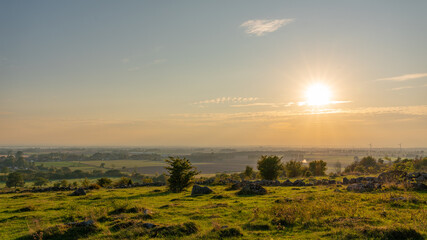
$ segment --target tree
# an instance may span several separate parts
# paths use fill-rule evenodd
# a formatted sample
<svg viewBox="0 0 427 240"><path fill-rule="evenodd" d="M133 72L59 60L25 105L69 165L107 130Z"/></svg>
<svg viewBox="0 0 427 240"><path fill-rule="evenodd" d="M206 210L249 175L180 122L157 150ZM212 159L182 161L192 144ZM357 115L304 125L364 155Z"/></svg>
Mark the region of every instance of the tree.
<svg viewBox="0 0 427 240"><path fill-rule="evenodd" d="M118 182L114 183L118 186L125 186L132 185L133 183L131 178L125 177L121 177L121 178Z"/></svg>
<svg viewBox="0 0 427 240"><path fill-rule="evenodd" d="M302 163L298 161L294 160L291 160L286 163L284 168L285 168L286 173L287 177L296 177L302 175L303 172Z"/></svg>
<svg viewBox="0 0 427 240"><path fill-rule="evenodd" d="M69 185L68 181L67 180L63 180L60 182L60 186L63 187L68 187Z"/></svg>
<svg viewBox="0 0 427 240"><path fill-rule="evenodd" d="M246 168L244 172L243 173L244 177L248 179L252 179L253 177L254 172L252 167L248 166L246 166Z"/></svg>
<svg viewBox="0 0 427 240"><path fill-rule="evenodd" d="M264 155L260 157L262 158L257 162L257 167L260 172L262 179L271 180L276 180L280 173L283 168L281 161L282 158L274 155L266 156L268 155Z"/></svg>
<svg viewBox="0 0 427 240"><path fill-rule="evenodd" d="M85 179L81 181L81 185L84 189L85 188L89 187L90 183L87 177Z"/></svg>
<svg viewBox="0 0 427 240"><path fill-rule="evenodd" d="M26 163L24 159L25 158L21 156L17 158L15 159L17 159L16 162L16 166L20 168L24 168L26 167Z"/></svg>
<svg viewBox="0 0 427 240"><path fill-rule="evenodd" d="M325 175L326 167L327 163L322 160L314 160L316 161L311 161L309 164L309 170L312 174L314 176L323 176Z"/></svg>
<svg viewBox="0 0 427 240"><path fill-rule="evenodd" d="M112 180L108 178L101 178L97 180L97 184L102 187L110 186L112 182Z"/></svg>
<svg viewBox="0 0 427 240"><path fill-rule="evenodd" d="M170 157L164 161L170 166L165 167L168 173L169 178L168 180L169 186L169 190L176 193L182 191L193 183L194 177L195 175L199 174L191 164L189 160L185 158L178 158Z"/></svg>
<svg viewBox="0 0 427 240"><path fill-rule="evenodd" d="M25 183L23 177L21 173L17 172L11 172L13 173L9 173L7 178L6 185L8 187L23 187Z"/></svg>
<svg viewBox="0 0 427 240"><path fill-rule="evenodd" d="M106 167L105 166L105 163L101 163L100 166L102 168Z"/></svg>
<svg viewBox="0 0 427 240"><path fill-rule="evenodd" d="M342 166L341 162L337 161L334 166L336 171L336 173L341 173Z"/></svg>
<svg viewBox="0 0 427 240"><path fill-rule="evenodd" d="M34 186L38 186L40 187L48 184L49 180L45 178L41 177L36 177L38 178L35 178L34 182Z"/></svg>
<svg viewBox="0 0 427 240"><path fill-rule="evenodd" d="M9 173L10 171L9 167L4 166L3 168L2 166L1 173Z"/></svg>

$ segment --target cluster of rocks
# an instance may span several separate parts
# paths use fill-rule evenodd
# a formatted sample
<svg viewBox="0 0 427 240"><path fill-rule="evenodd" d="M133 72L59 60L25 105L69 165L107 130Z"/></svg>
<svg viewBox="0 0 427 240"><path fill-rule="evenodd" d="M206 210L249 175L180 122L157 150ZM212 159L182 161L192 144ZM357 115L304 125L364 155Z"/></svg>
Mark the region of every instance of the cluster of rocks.
<svg viewBox="0 0 427 240"><path fill-rule="evenodd" d="M422 182L427 181L427 173L417 172L412 172L414 173L409 173L406 177L407 180L413 181L421 183Z"/></svg>
<svg viewBox="0 0 427 240"><path fill-rule="evenodd" d="M69 196L81 196L86 195L86 191L82 188L78 188L78 189L73 192L74 193L69 194Z"/></svg>
<svg viewBox="0 0 427 240"><path fill-rule="evenodd" d="M374 191L375 190L381 189L381 184L379 183L375 183L369 182L367 183L357 183L351 184L347 187L347 191L358 192L358 193Z"/></svg>
<svg viewBox="0 0 427 240"><path fill-rule="evenodd" d="M155 182L151 183L135 183L127 185L121 185L113 187L111 188L132 188L137 187L154 186L164 186L167 184L160 182Z"/></svg>
<svg viewBox="0 0 427 240"><path fill-rule="evenodd" d="M239 195L263 195L267 193L267 190L260 185L255 183L248 183L250 184L245 184L239 192L236 193Z"/></svg>
<svg viewBox="0 0 427 240"><path fill-rule="evenodd" d="M343 184L345 185L359 183L381 183L380 179L375 177L362 177L347 179L349 178L344 177L342 183Z"/></svg>
<svg viewBox="0 0 427 240"><path fill-rule="evenodd" d="M205 186L206 187L202 187L198 185L193 185L192 191L191 194L193 196L209 194L213 192L210 188Z"/></svg>

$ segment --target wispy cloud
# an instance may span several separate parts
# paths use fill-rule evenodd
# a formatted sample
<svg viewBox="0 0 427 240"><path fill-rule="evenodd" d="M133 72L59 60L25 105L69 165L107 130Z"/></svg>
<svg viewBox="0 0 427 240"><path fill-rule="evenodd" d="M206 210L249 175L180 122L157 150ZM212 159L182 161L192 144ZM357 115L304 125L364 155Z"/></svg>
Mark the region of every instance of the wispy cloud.
<svg viewBox="0 0 427 240"><path fill-rule="evenodd" d="M255 103L239 104L235 104L230 106L233 107L264 107L262 106L269 107L289 107L296 104L294 102L284 103L280 103L262 102L257 102L259 103Z"/></svg>
<svg viewBox="0 0 427 240"><path fill-rule="evenodd" d="M255 20L249 20L241 24L240 26L246 28L245 32L252 35L261 36L265 35L266 33L270 33L275 31L279 29L279 28L288 24L294 21L294 19L270 19L272 20L266 19L259 19Z"/></svg>
<svg viewBox="0 0 427 240"><path fill-rule="evenodd" d="M219 98L218 98L206 100L195 102L192 104L198 104L196 105L205 104L212 104L231 103L239 103L252 102L258 100L258 98L256 97L221 97Z"/></svg>
<svg viewBox="0 0 427 240"><path fill-rule="evenodd" d="M398 87L390 89L392 91L397 91L405 89L420 88L427 87L427 84L423 84L425 85L417 86L406 86Z"/></svg>
<svg viewBox="0 0 427 240"><path fill-rule="evenodd" d="M400 118L414 119L425 118L427 115L427 105L419 105L417 106L382 107L375 107L347 109L330 108L318 109L296 108L291 108L272 111L243 112L225 113L193 113L171 114L170 117L175 122L186 122L191 121L192 124L196 123L201 125L210 124L216 124L230 122L263 122L286 121L287 119L312 115L337 115L355 117L362 117L366 116L371 117L388 116L392 115Z"/></svg>
<svg viewBox="0 0 427 240"><path fill-rule="evenodd" d="M416 73L412 74L407 74L399 76L391 77L386 78L376 79L376 81L398 81L396 82L404 81L421 78L426 77L427 77L427 73Z"/></svg>
<svg viewBox="0 0 427 240"><path fill-rule="evenodd" d="M328 104L341 104L346 103L350 103L353 101L329 101ZM302 106L309 105L307 102L298 102L298 106Z"/></svg>

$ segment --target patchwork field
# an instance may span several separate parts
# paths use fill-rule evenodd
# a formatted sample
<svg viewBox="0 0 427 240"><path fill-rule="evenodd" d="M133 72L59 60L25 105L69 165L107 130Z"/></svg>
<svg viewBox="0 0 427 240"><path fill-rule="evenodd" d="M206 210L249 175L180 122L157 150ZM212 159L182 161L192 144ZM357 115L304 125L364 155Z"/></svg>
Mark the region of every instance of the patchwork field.
<svg viewBox="0 0 427 240"><path fill-rule="evenodd" d="M96 169L105 171L107 169L119 169L125 171L136 171L143 174L152 175L156 173L160 174L165 172L164 165L165 167L165 162L161 160L160 161L142 160L132 160L123 159L119 160L104 160L82 161L66 161L44 162L37 162L36 165L40 165L42 164L46 167L68 167L72 170L76 170L91 171ZM198 162L197 159L192 161L193 165L203 174L212 174L225 172L230 173L243 171L248 165L256 169L257 162L259 158L249 158L246 156L239 156L229 159L217 159L210 162ZM336 172L335 163L339 161L342 165L342 170L354 161L354 156L343 156L314 153L312 154L306 154L305 157L308 160L323 160L328 163L327 173L332 172ZM104 168L99 167L104 163Z"/></svg>
<svg viewBox="0 0 427 240"><path fill-rule="evenodd" d="M358 239L362 238L397 239L403 235L414 239L422 239L427 237L427 193L398 190L386 190L381 192L363 193L347 192L344 188L329 186L291 187L267 187L268 194L260 196L238 196L235 191L226 191L224 186L215 186L213 194L191 197L189 191L181 193L168 193L165 187L145 187L126 189L108 189L92 190L85 196L68 196L69 192L27 193L19 194L0 194L0 239L37 239L37 236L43 235L42 239L70 239L70 236L78 236L90 239L134 239L173 238L180 236L184 239L214 239L230 237L245 239ZM83 229L65 223L93 220L94 224ZM149 229L150 224L156 224L155 228Z"/></svg>

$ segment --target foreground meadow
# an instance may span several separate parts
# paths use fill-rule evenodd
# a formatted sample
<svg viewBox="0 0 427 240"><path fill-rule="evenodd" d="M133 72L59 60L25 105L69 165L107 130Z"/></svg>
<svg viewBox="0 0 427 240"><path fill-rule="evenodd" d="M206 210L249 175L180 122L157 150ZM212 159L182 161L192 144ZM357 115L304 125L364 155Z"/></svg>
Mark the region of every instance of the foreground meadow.
<svg viewBox="0 0 427 240"><path fill-rule="evenodd" d="M70 192L0 194L0 239L132 239L172 238L195 239L215 239L228 237L246 239L403 239L402 235L408 239L423 239L427 237L427 193L398 190L388 190L379 192L363 193L347 192L343 187L329 186L285 187L266 187L268 194L260 196L238 196L235 191L227 191L225 186L214 186L212 194L192 197L189 191L178 193L168 193L165 187L144 187L124 189L102 189L89 191L86 196L68 196ZM87 227L66 224L73 222L89 221L93 219L94 223Z"/></svg>

